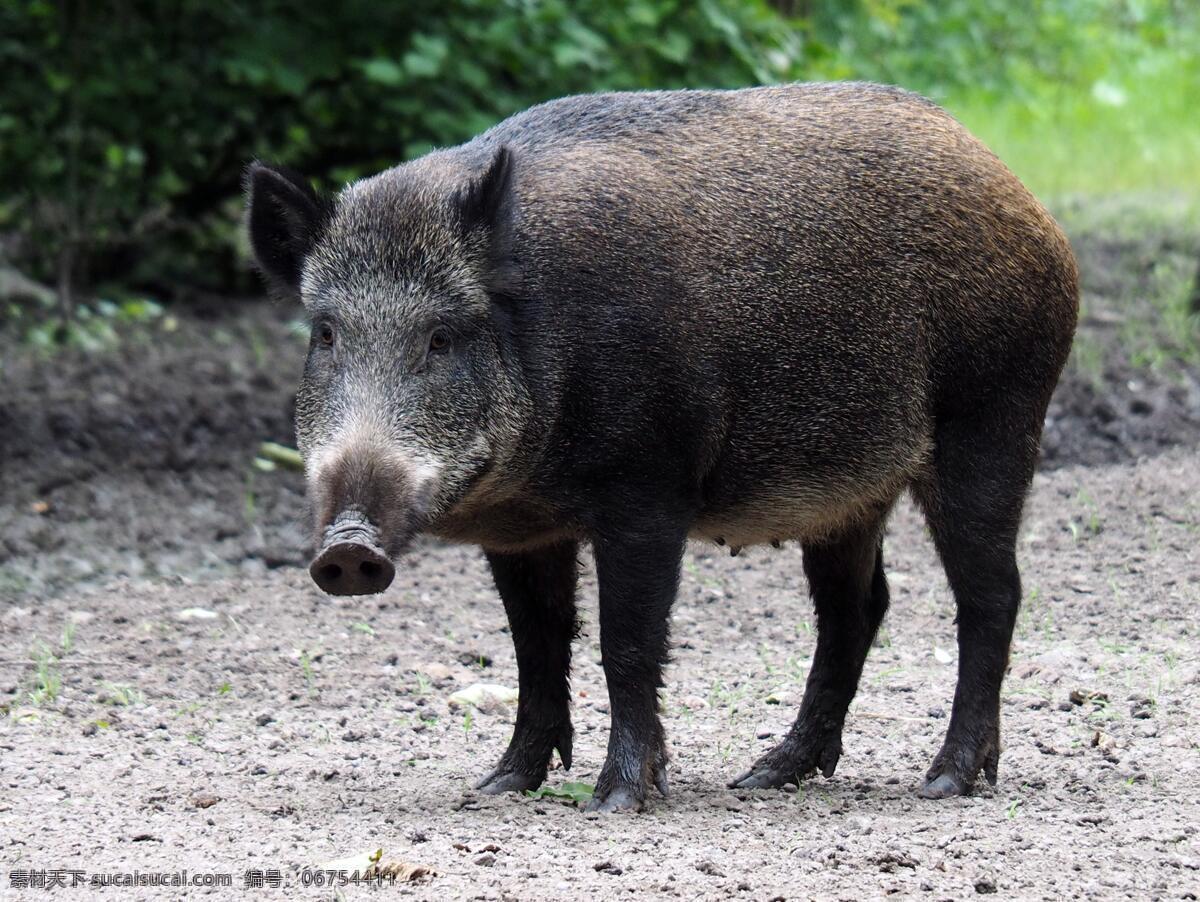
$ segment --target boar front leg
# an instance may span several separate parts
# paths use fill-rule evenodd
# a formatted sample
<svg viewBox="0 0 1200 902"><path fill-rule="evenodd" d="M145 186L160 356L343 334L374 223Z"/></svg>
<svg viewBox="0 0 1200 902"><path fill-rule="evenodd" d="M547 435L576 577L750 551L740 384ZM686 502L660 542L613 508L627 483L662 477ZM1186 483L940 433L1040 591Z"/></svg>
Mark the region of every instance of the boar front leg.
<svg viewBox="0 0 1200 902"><path fill-rule="evenodd" d="M670 530L664 535L596 539L594 546L599 593L599 613L602 656L610 703L610 732L607 753L588 811L641 810L651 784L667 795L665 743L658 713L658 690L662 685L662 670L668 651L670 609L677 591L680 565L686 539L684 530Z"/></svg>
<svg viewBox="0 0 1200 902"><path fill-rule="evenodd" d="M475 786L487 794L536 789L545 779L553 751L557 749L564 768L570 769L573 732L570 717L569 674L572 642L577 632L575 600L577 572L577 543L569 542L536 551L512 554L489 553L487 557L510 624L519 669L519 697L515 728L509 746L495 769Z"/></svg>

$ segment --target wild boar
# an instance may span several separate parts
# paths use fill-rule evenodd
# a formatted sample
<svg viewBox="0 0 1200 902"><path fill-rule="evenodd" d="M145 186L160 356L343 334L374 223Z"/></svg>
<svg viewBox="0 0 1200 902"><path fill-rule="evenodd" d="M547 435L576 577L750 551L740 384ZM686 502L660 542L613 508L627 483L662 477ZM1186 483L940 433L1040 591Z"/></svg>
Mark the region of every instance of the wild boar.
<svg viewBox="0 0 1200 902"><path fill-rule="evenodd" d="M531 789L544 781L554 749L571 766L570 671L579 548L591 544L598 581L600 643L610 700L611 734L591 807L641 808L652 785L665 794L667 756L657 702L682 557L688 537L732 546L799 541L819 633L803 703L788 737L730 785L772 788L838 764L843 723L873 637L889 603L881 543L888 511L907 488L923 511L954 594L958 617L959 681L947 733L919 792L929 798L967 793L981 771L994 783L1000 749L999 696L1021 592L1015 549L1023 503L1036 464L1045 411L1070 347L1077 316L1077 274L1068 242L1049 214L1002 163L946 112L912 93L867 84L800 84L733 91L671 91L567 97L515 115L465 145L434 152L322 197L297 175L256 163L247 171L250 237L260 268L276 291L304 301L313 333L298 398L297 427L321 550L310 571L330 594L380 593L392 581L395 561L418 532L483 547L509 620L519 668L519 703L512 743L479 788L488 792Z"/></svg>

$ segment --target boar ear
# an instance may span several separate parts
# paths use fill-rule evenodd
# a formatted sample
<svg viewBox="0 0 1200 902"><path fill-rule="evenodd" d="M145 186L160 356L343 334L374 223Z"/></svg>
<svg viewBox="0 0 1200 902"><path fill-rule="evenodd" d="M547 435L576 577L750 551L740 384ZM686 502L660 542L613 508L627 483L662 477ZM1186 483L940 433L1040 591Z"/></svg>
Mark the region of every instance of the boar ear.
<svg viewBox="0 0 1200 902"><path fill-rule="evenodd" d="M507 194L512 170L512 153L506 145L500 145L494 151L484 168L456 193L454 200L465 232L469 233L480 227L493 227Z"/></svg>
<svg viewBox="0 0 1200 902"><path fill-rule="evenodd" d="M332 209L331 201L317 193L303 177L292 171L255 162L248 167L244 181L247 198L249 238L259 268L275 288L291 293L298 293L304 260L312 250L328 222Z"/></svg>

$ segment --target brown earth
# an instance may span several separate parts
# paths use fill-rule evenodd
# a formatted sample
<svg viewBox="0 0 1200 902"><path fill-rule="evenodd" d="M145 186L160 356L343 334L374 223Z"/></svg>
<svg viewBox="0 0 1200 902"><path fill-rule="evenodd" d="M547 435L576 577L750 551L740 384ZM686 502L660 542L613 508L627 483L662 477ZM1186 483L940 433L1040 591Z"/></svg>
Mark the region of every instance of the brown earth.
<svg viewBox="0 0 1200 902"><path fill-rule="evenodd" d="M407 557L391 590L379 599L342 601L321 596L298 566L308 555L300 476L254 468L255 448L264 438L291 443L291 394L303 354L288 308L236 303L132 332L113 353L7 354L0 365L0 693L0 829L2 868L81 868L91 872L178 870L233 873L234 885L213 895L330 898L334 890L301 887L302 868L370 850L437 870L432 882L403 888L419 898L865 898L893 892L945 899L995 891L1008 897L1195 898L1200 891L1200 387L1195 368L1170 360L1149 365L1126 346L1121 321L1154 321L1148 260L1184 258L1160 236L1127 245L1074 235L1086 282L1082 340L1100 352L1089 366L1073 362L1048 414L1045 461L1034 486L1020 550L1026 594L1004 700L1005 749L998 786L962 800L923 802L912 793L944 733L954 681L953 605L919 518L906 502L893 518L886 550L894 603L849 719L838 773L790 792L729 792L723 783L781 737L794 714L814 643L798 548L748 550L735 560L698 545L690 552L674 617L675 652L662 707L672 749L672 795L638 816L587 816L556 799L476 798L465 790L499 755L511 729L511 710L453 711L446 698L469 683L517 684L503 612L477 550L426 545ZM607 720L590 579L583 587L587 627L577 647L575 770L551 773L549 785L593 780L604 757ZM242 890L243 872L278 867L291 889ZM109 891L158 898L163 890Z"/></svg>

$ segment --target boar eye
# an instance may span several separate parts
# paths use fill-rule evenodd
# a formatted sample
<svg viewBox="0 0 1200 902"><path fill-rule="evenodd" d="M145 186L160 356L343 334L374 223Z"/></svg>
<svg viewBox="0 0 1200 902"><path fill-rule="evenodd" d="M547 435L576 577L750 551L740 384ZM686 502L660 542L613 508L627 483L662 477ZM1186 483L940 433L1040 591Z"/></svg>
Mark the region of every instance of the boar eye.
<svg viewBox="0 0 1200 902"><path fill-rule="evenodd" d="M449 349L450 339L448 332L443 328L437 328L431 333L429 341L429 351L435 353L442 353Z"/></svg>
<svg viewBox="0 0 1200 902"><path fill-rule="evenodd" d="M324 346L333 346L335 339L335 331L333 325L327 321L323 321L317 325L315 332L318 343Z"/></svg>

